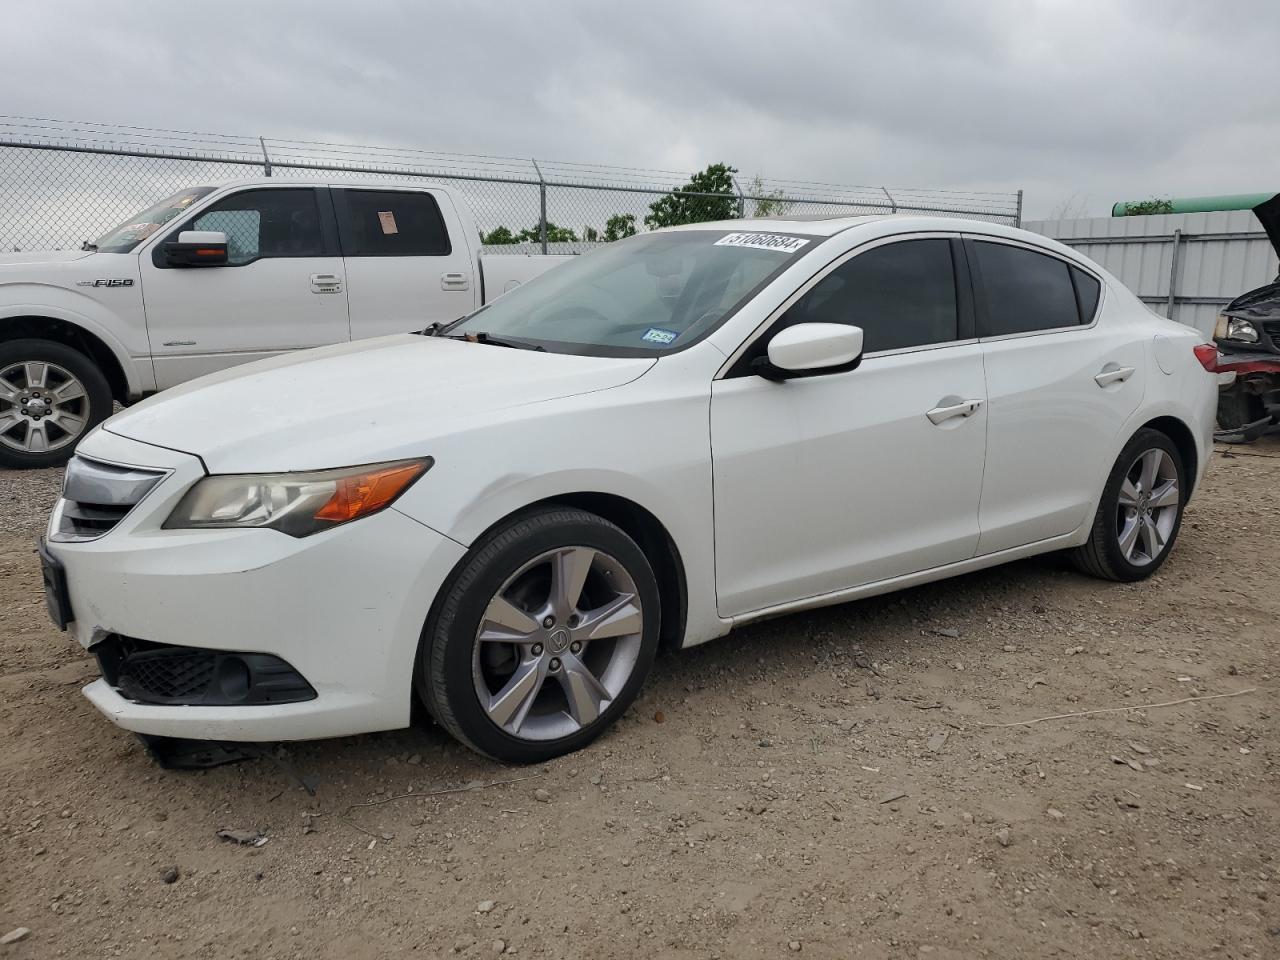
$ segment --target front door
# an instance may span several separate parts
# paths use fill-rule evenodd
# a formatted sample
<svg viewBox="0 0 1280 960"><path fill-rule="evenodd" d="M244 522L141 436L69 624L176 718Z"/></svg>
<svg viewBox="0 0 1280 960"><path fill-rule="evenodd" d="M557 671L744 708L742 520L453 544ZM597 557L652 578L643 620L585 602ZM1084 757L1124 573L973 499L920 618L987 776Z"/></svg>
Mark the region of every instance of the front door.
<svg viewBox="0 0 1280 960"><path fill-rule="evenodd" d="M775 383L750 374L741 362L713 386L711 408L717 590L720 615L735 616L968 559L975 553L985 453L986 395L981 347L971 339L972 314L966 286L956 287L953 248L959 243L941 235L894 240L859 250L817 280L748 352L764 350L769 334L788 324L812 321L847 323L863 327L867 353L857 370Z"/></svg>
<svg viewBox="0 0 1280 960"><path fill-rule="evenodd" d="M226 367L289 350L347 341L350 337L343 262L337 251L335 231L322 229L324 205L330 203L326 189L303 185L248 189L224 197L180 224L140 257L141 284L158 388L162 389ZM220 231L228 237L228 261L224 267L171 267L162 259L161 244L184 230Z"/></svg>

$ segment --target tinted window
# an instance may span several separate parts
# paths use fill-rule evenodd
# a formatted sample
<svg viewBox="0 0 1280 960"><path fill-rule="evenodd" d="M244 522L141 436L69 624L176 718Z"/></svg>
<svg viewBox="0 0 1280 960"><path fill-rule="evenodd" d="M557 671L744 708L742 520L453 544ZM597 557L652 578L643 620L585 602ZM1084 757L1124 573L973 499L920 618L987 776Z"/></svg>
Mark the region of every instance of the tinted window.
<svg viewBox="0 0 1280 960"><path fill-rule="evenodd" d="M1098 280L1076 267L1070 267L1079 308L1080 322L1084 324L1090 324L1097 309L1100 294L1100 284Z"/></svg>
<svg viewBox="0 0 1280 960"><path fill-rule="evenodd" d="M1064 261L1019 247L985 242L973 242L970 248L976 257L986 308L985 324L980 316L979 336L999 336L1079 325L1080 315L1069 267Z"/></svg>
<svg viewBox="0 0 1280 960"><path fill-rule="evenodd" d="M228 264L241 265L260 258L324 256L324 249L315 191L309 188L255 190L239 193L219 201L198 215L182 229L220 231L226 234L228 246Z"/></svg>
<svg viewBox="0 0 1280 960"><path fill-rule="evenodd" d="M448 235L435 198L429 194L410 192L346 190L344 194L348 216L344 226L343 246L345 256L417 256L448 255L451 249Z"/></svg>
<svg viewBox="0 0 1280 960"><path fill-rule="evenodd" d="M948 239L920 239L887 244L856 255L819 282L787 311L787 323L828 322L860 326L864 332L864 350L870 352L957 340L957 310L953 263Z"/></svg>

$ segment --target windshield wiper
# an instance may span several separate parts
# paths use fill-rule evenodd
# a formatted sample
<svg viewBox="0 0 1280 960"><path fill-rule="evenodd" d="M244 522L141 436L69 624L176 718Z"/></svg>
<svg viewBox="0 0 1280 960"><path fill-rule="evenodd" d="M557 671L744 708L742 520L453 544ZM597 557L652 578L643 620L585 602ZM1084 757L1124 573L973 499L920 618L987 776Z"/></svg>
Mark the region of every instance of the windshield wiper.
<svg viewBox="0 0 1280 960"><path fill-rule="evenodd" d="M446 338L453 339L466 340L482 344L541 352L547 352L543 346L524 342L504 339L495 337L484 331L471 333L449 334Z"/></svg>
<svg viewBox="0 0 1280 960"><path fill-rule="evenodd" d="M82 244L80 250L90 252L96 252L98 249L98 244L90 242L86 240Z"/></svg>

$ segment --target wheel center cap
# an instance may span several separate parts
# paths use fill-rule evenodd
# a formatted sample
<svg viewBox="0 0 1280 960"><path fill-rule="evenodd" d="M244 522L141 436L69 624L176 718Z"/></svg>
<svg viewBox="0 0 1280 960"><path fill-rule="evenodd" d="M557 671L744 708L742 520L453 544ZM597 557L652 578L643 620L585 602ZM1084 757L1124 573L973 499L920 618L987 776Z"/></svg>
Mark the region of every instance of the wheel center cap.
<svg viewBox="0 0 1280 960"><path fill-rule="evenodd" d="M570 636L569 631L562 627L553 631L548 637L548 645L553 652L560 653L564 651L568 646L570 642Z"/></svg>
<svg viewBox="0 0 1280 960"><path fill-rule="evenodd" d="M30 415L38 415L42 416L48 412L49 403L43 398L32 398L26 404L27 410Z"/></svg>

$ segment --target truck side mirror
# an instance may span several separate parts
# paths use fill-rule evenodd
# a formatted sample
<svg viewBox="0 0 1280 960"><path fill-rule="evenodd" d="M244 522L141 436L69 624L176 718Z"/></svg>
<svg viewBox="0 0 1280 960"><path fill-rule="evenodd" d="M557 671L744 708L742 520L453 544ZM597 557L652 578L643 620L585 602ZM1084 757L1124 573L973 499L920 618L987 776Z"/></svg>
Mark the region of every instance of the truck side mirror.
<svg viewBox="0 0 1280 960"><path fill-rule="evenodd" d="M162 247L165 260L170 267L181 267L222 266L227 264L228 258L227 238L223 231L183 231L178 234L177 240L165 242Z"/></svg>

